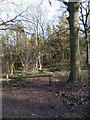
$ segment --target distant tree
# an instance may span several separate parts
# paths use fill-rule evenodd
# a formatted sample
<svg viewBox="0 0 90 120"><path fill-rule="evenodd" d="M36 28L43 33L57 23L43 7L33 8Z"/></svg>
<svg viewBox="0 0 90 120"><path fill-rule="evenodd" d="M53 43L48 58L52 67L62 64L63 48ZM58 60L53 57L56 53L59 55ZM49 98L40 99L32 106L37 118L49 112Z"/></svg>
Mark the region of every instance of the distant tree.
<svg viewBox="0 0 90 120"><path fill-rule="evenodd" d="M2 35L2 45L3 59L3 63L4 63L6 62L4 61L8 61L5 63L7 63L8 71L6 71L11 73L9 74L13 74L14 70L22 66L23 66L24 69L24 62L22 62L25 58L26 55L27 57L27 51L28 52L30 51L28 50L26 51L26 44L27 41L28 43L28 39L26 34L20 31L16 30L17 31L9 30L8 30L5 35ZM18 29L18 27L22 28L22 27L18 22L17 24L17 28L14 29ZM5 66L5 64L4 64L3 65L3 69ZM22 53L24 52L25 53L25 54ZM21 66L18 65L22 64L21 65ZM28 48L28 44L27 47ZM25 50L26 52L26 54L25 52ZM26 63L27 65L27 62Z"/></svg>
<svg viewBox="0 0 90 120"><path fill-rule="evenodd" d="M87 65L90 64L89 61L90 57L89 59L89 54L90 48L88 34L88 28L89 30L88 24L89 10L88 5L89 7L89 2L85 1L83 2L81 2L80 5L80 17L79 18L82 23L83 27L84 28L79 30L81 30L81 33L82 31L85 36L86 44L86 54L87 52L86 57L86 61Z"/></svg>
<svg viewBox="0 0 90 120"><path fill-rule="evenodd" d="M69 23L67 19L68 16L67 15L65 11L60 18L59 16L59 25L57 25L58 31L59 33L58 34L64 37L68 37L70 32L69 27Z"/></svg>
<svg viewBox="0 0 90 120"><path fill-rule="evenodd" d="M63 65L68 63L69 66L69 56L70 58L69 53L69 46L70 48L69 44L70 46L69 41L69 24L67 18L66 20L66 15L64 12L60 18L59 16L59 23L57 23L56 28L53 24L52 28L51 32L52 31L49 36L50 38L50 45L53 49L52 48L53 54L53 60L56 60L53 62L58 63Z"/></svg>

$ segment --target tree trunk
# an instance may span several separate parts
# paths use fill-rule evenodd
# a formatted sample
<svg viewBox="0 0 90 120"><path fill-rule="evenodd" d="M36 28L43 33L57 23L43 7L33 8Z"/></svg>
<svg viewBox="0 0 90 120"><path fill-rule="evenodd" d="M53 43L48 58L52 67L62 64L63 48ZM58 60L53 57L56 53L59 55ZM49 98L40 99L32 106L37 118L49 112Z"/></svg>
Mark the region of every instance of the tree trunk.
<svg viewBox="0 0 90 120"><path fill-rule="evenodd" d="M87 46L86 50L87 54L86 55L86 61L87 65L90 64L90 53L89 55L90 51L90 32L88 30L85 36L86 38L86 46L87 44L86 48Z"/></svg>
<svg viewBox="0 0 90 120"><path fill-rule="evenodd" d="M10 74L12 75L14 71L14 61L11 65L11 69Z"/></svg>
<svg viewBox="0 0 90 120"><path fill-rule="evenodd" d="M88 82L90 82L90 31L88 31L87 36L87 48L88 56L87 54L88 58Z"/></svg>
<svg viewBox="0 0 90 120"><path fill-rule="evenodd" d="M41 59L41 53L39 51L38 61L39 59L39 70L42 70L42 66Z"/></svg>
<svg viewBox="0 0 90 120"><path fill-rule="evenodd" d="M37 72L38 68L38 57L36 55L36 62L35 69Z"/></svg>
<svg viewBox="0 0 90 120"><path fill-rule="evenodd" d="M73 81L80 80L81 76L80 75L81 72L80 67L80 58L79 43L79 2L70 2L72 3L68 3L68 9L70 16L68 18L70 29L70 59L71 67L69 79L68 81Z"/></svg>
<svg viewBox="0 0 90 120"><path fill-rule="evenodd" d="M89 41L88 36L88 32L89 31L85 30L85 34L86 44L86 62L87 66L89 62Z"/></svg>

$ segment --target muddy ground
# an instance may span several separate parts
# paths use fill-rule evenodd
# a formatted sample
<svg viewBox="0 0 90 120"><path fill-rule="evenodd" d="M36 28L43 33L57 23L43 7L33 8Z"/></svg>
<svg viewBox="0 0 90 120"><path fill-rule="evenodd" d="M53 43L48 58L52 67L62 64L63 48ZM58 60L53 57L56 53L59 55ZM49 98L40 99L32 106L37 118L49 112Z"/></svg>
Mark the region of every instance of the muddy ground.
<svg viewBox="0 0 90 120"><path fill-rule="evenodd" d="M39 79L34 78L30 79L27 79L23 81L19 81L16 83L10 83L8 87L6 84L6 80L2 82L3 86L2 93L2 117L5 118L79 118L83 119L89 117L89 97L90 97L88 93L89 88L87 83L84 80L83 82L79 84L75 83L67 83L68 75L69 74L65 74L58 72L54 72L54 77L52 77L52 81L53 81L51 85L48 83L48 78L37 78Z"/></svg>

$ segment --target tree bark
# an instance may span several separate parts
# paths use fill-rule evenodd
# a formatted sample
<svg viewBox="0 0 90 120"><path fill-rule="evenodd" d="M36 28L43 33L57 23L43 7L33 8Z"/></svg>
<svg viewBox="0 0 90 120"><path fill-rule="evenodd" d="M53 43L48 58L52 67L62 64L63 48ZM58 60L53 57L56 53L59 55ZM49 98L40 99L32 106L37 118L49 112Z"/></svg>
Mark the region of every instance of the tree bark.
<svg viewBox="0 0 90 120"><path fill-rule="evenodd" d="M79 2L71 2L67 4L68 8L67 9L69 12L70 16L68 18L70 30L70 64L71 68L69 78L68 82L69 81L73 81L80 80L81 77L80 72L81 74L80 63L80 58L79 43Z"/></svg>
<svg viewBox="0 0 90 120"><path fill-rule="evenodd" d="M36 56L36 61L35 68L36 72L38 69L38 56Z"/></svg>
<svg viewBox="0 0 90 120"><path fill-rule="evenodd" d="M39 59L39 70L42 70L42 66L41 59L41 52L39 52L38 61Z"/></svg>
<svg viewBox="0 0 90 120"><path fill-rule="evenodd" d="M10 74L12 75L14 71L14 64L15 60L11 65L11 69Z"/></svg>
<svg viewBox="0 0 90 120"><path fill-rule="evenodd" d="M88 55L87 53L88 59L88 81L90 84L90 53L89 55L90 51L90 30L88 30L87 35L87 41L88 41L87 45L87 49Z"/></svg>
<svg viewBox="0 0 90 120"><path fill-rule="evenodd" d="M86 38L86 46L87 44L86 48L87 46L86 53L87 53L86 56L86 61L87 65L90 64L90 53L89 55L90 51L90 32L88 30L85 36Z"/></svg>

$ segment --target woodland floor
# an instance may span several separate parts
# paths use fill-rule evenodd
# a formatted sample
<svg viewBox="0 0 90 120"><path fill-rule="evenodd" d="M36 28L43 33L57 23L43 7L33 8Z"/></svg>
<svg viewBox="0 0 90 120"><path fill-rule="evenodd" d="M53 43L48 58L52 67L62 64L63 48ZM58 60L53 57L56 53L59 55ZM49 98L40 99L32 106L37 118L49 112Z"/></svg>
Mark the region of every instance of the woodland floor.
<svg viewBox="0 0 90 120"><path fill-rule="evenodd" d="M83 80L83 82L79 84L75 83L76 84L71 83L67 84L68 74L69 73L61 72L51 72L46 74L51 74L55 75L52 79L53 81L51 85L49 85L48 80L48 78L43 78L37 79L33 78L31 79L27 79L23 81L20 81L16 83L11 83L9 84L11 85L7 86L5 81L3 81L3 85L2 94L3 92L2 99L2 114L3 118L79 118L83 119L87 117L89 117L89 97L90 97L88 93L89 88L87 83Z"/></svg>

